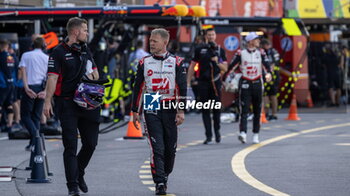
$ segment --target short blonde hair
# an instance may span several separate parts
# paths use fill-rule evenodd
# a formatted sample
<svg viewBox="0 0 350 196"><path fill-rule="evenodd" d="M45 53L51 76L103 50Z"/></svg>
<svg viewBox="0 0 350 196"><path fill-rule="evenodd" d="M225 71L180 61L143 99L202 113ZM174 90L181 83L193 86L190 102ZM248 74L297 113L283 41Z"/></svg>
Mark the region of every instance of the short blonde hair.
<svg viewBox="0 0 350 196"><path fill-rule="evenodd" d="M151 35L155 35L156 34L160 35L163 39L168 40L169 40L170 36L169 32L165 29L163 28L157 28L155 29L154 29L151 31Z"/></svg>
<svg viewBox="0 0 350 196"><path fill-rule="evenodd" d="M77 17L72 17L74 18L70 18L66 26L67 33L70 34L73 29L73 28L80 27L81 27L82 24L87 24L87 21L84 19Z"/></svg>

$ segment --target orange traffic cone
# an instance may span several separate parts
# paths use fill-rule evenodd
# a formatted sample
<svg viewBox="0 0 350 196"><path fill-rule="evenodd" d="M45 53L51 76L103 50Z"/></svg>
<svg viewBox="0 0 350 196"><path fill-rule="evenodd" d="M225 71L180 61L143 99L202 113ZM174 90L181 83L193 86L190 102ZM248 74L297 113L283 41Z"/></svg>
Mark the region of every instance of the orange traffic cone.
<svg viewBox="0 0 350 196"><path fill-rule="evenodd" d="M307 107L311 108L315 106L314 105L311 97L310 91L308 91L308 94L306 99L307 105Z"/></svg>
<svg viewBox="0 0 350 196"><path fill-rule="evenodd" d="M268 123L268 119L267 121L266 116L264 109L264 107L262 107L261 115L260 120L260 122L264 124Z"/></svg>
<svg viewBox="0 0 350 196"><path fill-rule="evenodd" d="M296 121L301 120L298 116L297 111L297 107L296 96L294 93L293 96L290 107L289 114L289 116L284 120L291 120Z"/></svg>
<svg viewBox="0 0 350 196"><path fill-rule="evenodd" d="M130 115L130 119L128 124L128 128L127 131L126 136L122 137L125 139L144 139L144 137L142 133L140 123L136 122L139 128L140 129L136 129L136 128L133 123L133 114L131 111Z"/></svg>

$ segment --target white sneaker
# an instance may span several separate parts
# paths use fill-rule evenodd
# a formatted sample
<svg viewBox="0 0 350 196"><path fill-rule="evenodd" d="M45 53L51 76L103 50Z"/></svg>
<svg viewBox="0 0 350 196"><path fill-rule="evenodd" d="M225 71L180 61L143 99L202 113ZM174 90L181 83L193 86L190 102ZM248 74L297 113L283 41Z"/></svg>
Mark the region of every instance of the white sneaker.
<svg viewBox="0 0 350 196"><path fill-rule="evenodd" d="M254 135L253 133L253 143L256 144L260 143L259 138L259 134L255 133Z"/></svg>
<svg viewBox="0 0 350 196"><path fill-rule="evenodd" d="M240 132L239 137L238 135L239 142L240 140L243 144L246 143L246 133L244 132Z"/></svg>
<svg viewBox="0 0 350 196"><path fill-rule="evenodd" d="M248 114L247 121L252 121L254 117L254 114Z"/></svg>

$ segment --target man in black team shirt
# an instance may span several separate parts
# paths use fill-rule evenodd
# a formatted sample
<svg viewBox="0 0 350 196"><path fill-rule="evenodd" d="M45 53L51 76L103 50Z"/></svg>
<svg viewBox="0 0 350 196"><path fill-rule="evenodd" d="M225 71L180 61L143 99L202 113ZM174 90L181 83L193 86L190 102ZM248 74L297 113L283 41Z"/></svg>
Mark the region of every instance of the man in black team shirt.
<svg viewBox="0 0 350 196"><path fill-rule="evenodd" d="M62 129L62 137L64 148L64 154L63 152L65 172L69 194L73 196L80 195L78 187L85 193L89 191L84 179L85 170L91 158L97 144L99 128L99 121L100 111L99 107L92 110L87 110L78 106L73 100L73 97L78 84L81 80L84 74L88 73L92 79L97 80L99 76L91 54L86 45L88 34L87 21L76 17L69 19L67 26L68 36L66 40L55 48L49 58L48 67L48 79L46 88L47 94L44 106L44 114L49 117L52 113L52 108L51 104L53 95L55 96L55 103L57 107L59 120L60 120ZM81 137L82 146L77 156L77 139L78 135L77 128Z"/></svg>
<svg viewBox="0 0 350 196"><path fill-rule="evenodd" d="M227 68L227 61L224 49L220 47L215 43L216 37L216 33L214 29L207 29L205 33L206 44L204 44L196 48L194 57L188 70L187 81L187 85L189 88L194 72L194 67L196 63L199 63L199 71L198 86L199 100L204 103L210 100L215 100L215 102L221 102L221 89L222 85L221 78L221 73L226 72ZM202 109L202 116L205 129L206 141L205 139L204 144L208 144L212 143L212 122L209 109ZM213 109L213 118L215 137L216 142L220 143L221 139L220 130L220 109Z"/></svg>

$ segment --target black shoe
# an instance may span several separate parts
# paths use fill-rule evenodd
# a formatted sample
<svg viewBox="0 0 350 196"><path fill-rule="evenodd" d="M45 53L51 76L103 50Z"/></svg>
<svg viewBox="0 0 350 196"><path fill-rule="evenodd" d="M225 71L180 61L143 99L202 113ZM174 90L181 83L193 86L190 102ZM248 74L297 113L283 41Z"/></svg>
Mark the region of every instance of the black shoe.
<svg viewBox="0 0 350 196"><path fill-rule="evenodd" d="M221 136L219 136L215 138L216 142L216 143L220 143L221 141Z"/></svg>
<svg viewBox="0 0 350 196"><path fill-rule="evenodd" d="M29 144L29 146L28 144L25 148L26 151L31 151L31 150L33 146Z"/></svg>
<svg viewBox="0 0 350 196"><path fill-rule="evenodd" d="M12 127L9 127L5 126L5 128L1 131L7 133L11 133L12 131Z"/></svg>
<svg viewBox="0 0 350 196"><path fill-rule="evenodd" d="M277 116L270 115L268 118L268 121L278 120Z"/></svg>
<svg viewBox="0 0 350 196"><path fill-rule="evenodd" d="M211 144L213 143L211 139L209 139L211 140L207 139L202 143L206 145Z"/></svg>
<svg viewBox="0 0 350 196"><path fill-rule="evenodd" d="M84 177L79 177L78 182L79 189L83 192L86 193L88 192L88 187L84 179Z"/></svg>
<svg viewBox="0 0 350 196"><path fill-rule="evenodd" d="M337 104L332 103L328 104L328 107L336 107L336 105Z"/></svg>
<svg viewBox="0 0 350 196"><path fill-rule="evenodd" d="M166 187L165 183L158 183L157 182L156 187L155 195L166 195L167 194L166 191Z"/></svg>
<svg viewBox="0 0 350 196"><path fill-rule="evenodd" d="M80 194L79 190L71 190L68 192L68 196L80 196Z"/></svg>

